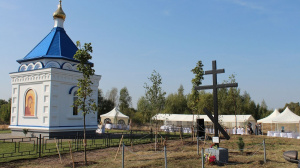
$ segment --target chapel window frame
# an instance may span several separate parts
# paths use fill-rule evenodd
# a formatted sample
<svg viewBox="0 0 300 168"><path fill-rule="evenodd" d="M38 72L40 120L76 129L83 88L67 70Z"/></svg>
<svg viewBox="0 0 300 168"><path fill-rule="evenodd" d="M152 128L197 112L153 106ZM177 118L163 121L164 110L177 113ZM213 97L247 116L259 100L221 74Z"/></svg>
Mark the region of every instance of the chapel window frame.
<svg viewBox="0 0 300 168"><path fill-rule="evenodd" d="M76 90L73 94L72 99L73 97L73 107L72 112L73 116L78 116L79 109L78 106L75 105L75 102L78 98L77 92Z"/></svg>

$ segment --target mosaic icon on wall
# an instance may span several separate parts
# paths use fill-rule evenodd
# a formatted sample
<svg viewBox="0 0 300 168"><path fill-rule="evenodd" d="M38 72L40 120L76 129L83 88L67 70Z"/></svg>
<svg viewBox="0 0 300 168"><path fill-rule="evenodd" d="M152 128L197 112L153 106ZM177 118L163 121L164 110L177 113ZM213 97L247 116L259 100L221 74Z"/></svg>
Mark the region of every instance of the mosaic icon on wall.
<svg viewBox="0 0 300 168"><path fill-rule="evenodd" d="M35 114L35 94L33 90L31 89L27 91L25 99L25 116L34 116Z"/></svg>

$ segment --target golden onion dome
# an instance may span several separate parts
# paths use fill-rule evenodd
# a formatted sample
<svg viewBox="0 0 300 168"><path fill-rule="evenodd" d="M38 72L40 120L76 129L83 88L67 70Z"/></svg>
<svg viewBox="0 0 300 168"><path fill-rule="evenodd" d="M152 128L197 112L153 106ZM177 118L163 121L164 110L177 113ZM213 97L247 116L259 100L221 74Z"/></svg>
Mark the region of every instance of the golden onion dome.
<svg viewBox="0 0 300 168"><path fill-rule="evenodd" d="M56 18L60 18L64 20L65 20L66 16L63 10L62 9L61 4L61 0L59 2L58 8L53 14L53 18L55 19Z"/></svg>

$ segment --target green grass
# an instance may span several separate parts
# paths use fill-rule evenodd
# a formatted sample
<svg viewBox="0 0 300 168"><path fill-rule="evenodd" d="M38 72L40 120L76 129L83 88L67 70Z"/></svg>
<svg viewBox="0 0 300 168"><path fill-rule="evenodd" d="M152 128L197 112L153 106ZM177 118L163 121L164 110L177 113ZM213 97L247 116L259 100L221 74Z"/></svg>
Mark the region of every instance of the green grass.
<svg viewBox="0 0 300 168"><path fill-rule="evenodd" d="M38 150L39 146L35 143L37 143L37 138L17 138L13 140L15 142L9 141L0 140L0 162L7 162L15 160L24 159L38 158L39 156ZM84 149L83 143L82 139L78 140L74 140L60 139L58 143L58 148L59 146L60 153L70 153L69 144L69 140L72 147L72 152L79 151L83 151ZM150 143L154 141L155 137L147 132L140 135L135 135L124 137L123 141L125 145L130 145L131 143L135 145L138 144L143 144ZM56 144L54 139L49 139L44 142L45 145L41 145L42 149L41 157L59 154L57 152ZM87 150L92 150L97 149L106 148L104 139L87 139ZM180 139L180 133L174 134L175 133L170 134L162 133L161 135L164 139L167 135L169 139ZM120 142L120 138L115 138L110 140L109 145L110 147L119 146ZM158 139L160 142L160 135L158 135ZM17 142L22 140L26 142ZM129 130L126 134L130 134ZM190 137L190 135L187 136ZM188 135L183 135L186 136Z"/></svg>
<svg viewBox="0 0 300 168"><path fill-rule="evenodd" d="M7 130L0 130L0 134L12 133L11 132L11 130L9 129L5 129Z"/></svg>

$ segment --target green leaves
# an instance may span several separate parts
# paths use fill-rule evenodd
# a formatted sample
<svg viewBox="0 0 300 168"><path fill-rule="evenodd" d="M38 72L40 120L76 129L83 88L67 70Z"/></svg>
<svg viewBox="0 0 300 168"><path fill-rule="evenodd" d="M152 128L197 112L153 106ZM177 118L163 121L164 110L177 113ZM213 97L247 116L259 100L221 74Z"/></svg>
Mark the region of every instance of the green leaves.
<svg viewBox="0 0 300 168"><path fill-rule="evenodd" d="M190 71L194 72L192 73L195 74L195 78L192 79L192 81L193 87L198 86L202 84L202 80L204 79L203 74L204 76L203 65L201 60L199 61L198 61L195 68Z"/></svg>
<svg viewBox="0 0 300 168"><path fill-rule="evenodd" d="M188 97L188 106L192 111L193 113L199 111L197 106L199 99L199 92L194 89L194 87L201 85L204 78L203 76L204 74L202 60L198 61L195 68L190 71L194 74L195 74L195 77L191 80L193 86L192 91L192 92ZM202 109L201 110L202 112Z"/></svg>
<svg viewBox="0 0 300 168"><path fill-rule="evenodd" d="M162 83L162 79L159 73L158 73L154 70L150 77L148 78L152 83L152 85L150 87L146 82L144 86L144 87L146 90L145 98L150 102L151 111L155 112L154 113L154 115L160 112L163 108L165 102L165 98L166 92L162 91L161 85Z"/></svg>
<svg viewBox="0 0 300 168"><path fill-rule="evenodd" d="M132 99L130 95L129 94L127 87L125 87L120 90L119 104L119 108L121 112L123 112L128 109L129 109L131 105L131 101Z"/></svg>
<svg viewBox="0 0 300 168"><path fill-rule="evenodd" d="M97 107L94 100L92 99L91 99L93 91L91 88L92 82L90 78L90 76L94 75L94 69L92 68L92 64L88 61L92 59L91 53L93 52L92 48L91 43L85 43L83 48L81 48L81 45L79 41L77 41L76 44L79 48L74 56L75 61L76 60L80 62L77 66L78 71L82 73L82 78L78 79L78 84L76 85L80 88L77 91L78 98L75 102L75 105L78 106L79 110L82 111L83 115L85 115L91 112L95 112L97 109Z"/></svg>
<svg viewBox="0 0 300 168"><path fill-rule="evenodd" d="M1 99L0 100L0 124L3 123L8 123L10 122L11 110L11 99L8 100L8 101Z"/></svg>

